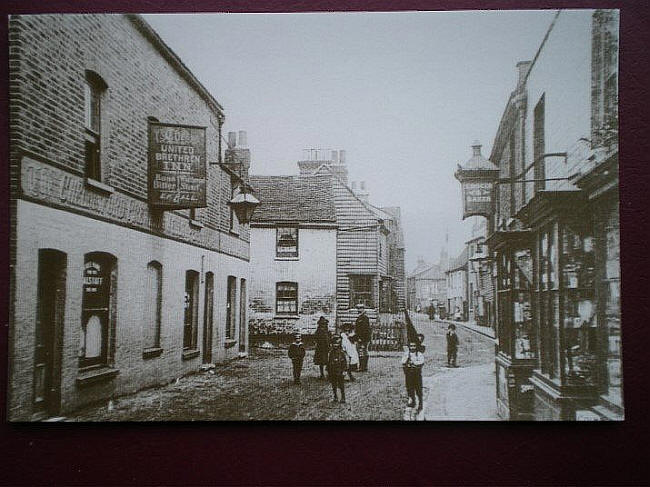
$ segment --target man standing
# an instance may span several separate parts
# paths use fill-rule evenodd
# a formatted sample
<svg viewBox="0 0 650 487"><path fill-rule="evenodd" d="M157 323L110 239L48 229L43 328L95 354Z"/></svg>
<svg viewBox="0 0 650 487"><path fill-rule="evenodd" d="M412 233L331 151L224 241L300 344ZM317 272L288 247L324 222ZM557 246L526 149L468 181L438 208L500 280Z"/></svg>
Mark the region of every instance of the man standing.
<svg viewBox="0 0 650 487"><path fill-rule="evenodd" d="M368 346L371 340L371 333L370 324L363 304L359 304L357 307L359 314L355 322L355 334L357 342L357 347L359 358L359 371L368 371Z"/></svg>
<svg viewBox="0 0 650 487"><path fill-rule="evenodd" d="M458 342L458 338L454 328L456 328L454 324L450 324L446 335L447 343L447 363L448 367L456 367Z"/></svg>
<svg viewBox="0 0 650 487"><path fill-rule="evenodd" d="M346 355L342 349L340 336L334 336L332 339L332 348L328 354L327 369L328 377L332 386L333 394L333 401L338 402L337 389L340 389L341 393L340 403L345 403L345 397L344 374L348 367L348 364Z"/></svg>

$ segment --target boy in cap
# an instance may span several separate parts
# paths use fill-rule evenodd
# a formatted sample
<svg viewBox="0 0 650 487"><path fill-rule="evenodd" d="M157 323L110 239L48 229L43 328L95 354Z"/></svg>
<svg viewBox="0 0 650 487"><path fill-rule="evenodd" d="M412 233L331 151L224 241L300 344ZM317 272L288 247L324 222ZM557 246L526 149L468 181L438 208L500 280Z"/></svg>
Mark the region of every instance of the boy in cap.
<svg viewBox="0 0 650 487"><path fill-rule="evenodd" d="M332 386L333 394L334 396L333 401L338 402L337 389L340 389L341 393L340 403L345 403L344 373L348 368L348 364L347 357L341 346L341 337L337 335L332 338L332 347L328 356L327 370L329 379Z"/></svg>
<svg viewBox="0 0 650 487"><path fill-rule="evenodd" d="M424 355L419 349L420 345L417 340L410 340L407 349L402 358L402 364L405 375L406 386L409 399L408 406L413 408L415 404L415 397L417 394L418 400L418 411L422 411L423 405L422 368L424 361Z"/></svg>
<svg viewBox="0 0 650 487"><path fill-rule="evenodd" d="M305 350L301 340L301 334L296 332L294 342L289 346L288 355L292 362L293 368L293 374L294 384L300 384L300 378L305 354Z"/></svg>
<svg viewBox="0 0 650 487"><path fill-rule="evenodd" d="M456 367L458 342L458 338L454 328L456 328L454 324L450 324L446 335L447 343L447 367Z"/></svg>
<svg viewBox="0 0 650 487"><path fill-rule="evenodd" d="M356 306L359 314L355 322L355 333L357 341L357 347L359 358L359 371L368 371L368 361L369 357L368 352L368 346L371 340L371 332L369 320L365 310L364 305L360 303Z"/></svg>

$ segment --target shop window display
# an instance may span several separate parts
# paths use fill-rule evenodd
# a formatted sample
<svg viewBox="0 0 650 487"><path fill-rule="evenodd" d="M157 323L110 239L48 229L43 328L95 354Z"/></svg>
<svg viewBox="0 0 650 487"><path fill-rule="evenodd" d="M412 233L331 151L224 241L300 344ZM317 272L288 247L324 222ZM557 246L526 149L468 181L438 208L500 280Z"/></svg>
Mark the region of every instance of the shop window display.
<svg viewBox="0 0 650 487"><path fill-rule="evenodd" d="M539 240L538 257L538 295L541 342L541 370L552 379L558 379L560 374L559 338L560 340L559 293L557 276L558 254L557 223L552 223L542 229Z"/></svg>

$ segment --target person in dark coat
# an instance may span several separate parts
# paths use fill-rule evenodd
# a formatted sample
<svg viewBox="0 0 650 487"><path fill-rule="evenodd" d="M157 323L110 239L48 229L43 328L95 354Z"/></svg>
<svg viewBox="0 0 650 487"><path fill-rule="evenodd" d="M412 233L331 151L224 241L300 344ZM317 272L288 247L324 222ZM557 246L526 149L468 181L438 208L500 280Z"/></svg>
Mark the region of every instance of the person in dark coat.
<svg viewBox="0 0 650 487"><path fill-rule="evenodd" d="M424 353L426 349L426 346L422 343L424 343L425 336L424 335L420 333L421 334L417 334L418 346L418 351L422 353Z"/></svg>
<svg viewBox="0 0 650 487"><path fill-rule="evenodd" d="M447 343L447 363L448 367L456 367L457 358L458 338L454 328L456 328L454 324L450 324L446 335Z"/></svg>
<svg viewBox="0 0 650 487"><path fill-rule="evenodd" d="M315 346L314 363L320 367L320 378L325 379L324 369L328 362L328 356L330 345L330 333L328 327L328 320L322 316L318 320L318 326L315 335Z"/></svg>
<svg viewBox="0 0 650 487"><path fill-rule="evenodd" d="M288 355L292 362L293 368L293 374L294 384L300 384L300 378L304 359L305 355L305 350L301 340L301 335L298 333L296 333L294 342L289 346Z"/></svg>
<svg viewBox="0 0 650 487"><path fill-rule="evenodd" d="M359 371L368 371L368 361L369 357L368 352L368 347L371 340L371 332L369 319L362 304L358 304L357 308L360 313L355 322L355 332L357 347L359 358Z"/></svg>
<svg viewBox="0 0 650 487"><path fill-rule="evenodd" d="M340 402L345 404L345 395L344 374L348 367L348 363L347 356L343 350L341 344L341 338L335 335L332 339L332 347L329 353L327 367L328 375L332 388L334 397L333 400L334 402L338 401L337 390L340 390L341 397Z"/></svg>

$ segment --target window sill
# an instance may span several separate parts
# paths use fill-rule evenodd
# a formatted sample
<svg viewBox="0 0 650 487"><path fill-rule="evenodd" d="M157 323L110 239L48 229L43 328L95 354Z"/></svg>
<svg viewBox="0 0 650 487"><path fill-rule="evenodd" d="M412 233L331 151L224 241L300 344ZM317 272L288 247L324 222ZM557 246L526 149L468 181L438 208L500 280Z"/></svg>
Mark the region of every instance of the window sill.
<svg viewBox="0 0 650 487"><path fill-rule="evenodd" d="M159 347L154 347L150 348L144 349L142 355L143 359L148 359L157 357L161 355L163 351L163 349Z"/></svg>
<svg viewBox="0 0 650 487"><path fill-rule="evenodd" d="M90 178L85 178L85 184L90 188L99 192L103 193L107 195L114 193L114 188L111 186L94 179Z"/></svg>
<svg viewBox="0 0 650 487"><path fill-rule="evenodd" d="M297 261L301 258L297 257L282 257L276 256L275 259L277 261Z"/></svg>
<svg viewBox="0 0 650 487"><path fill-rule="evenodd" d="M230 234L238 237L240 234L240 232L238 231L236 231L232 229L230 229L229 232Z"/></svg>
<svg viewBox="0 0 650 487"><path fill-rule="evenodd" d="M299 315L297 314L276 314L274 317L274 319L299 319Z"/></svg>
<svg viewBox="0 0 650 487"><path fill-rule="evenodd" d="M189 221L189 225L192 227L199 228L203 228L205 225L201 222L197 220L191 219Z"/></svg>
<svg viewBox="0 0 650 487"><path fill-rule="evenodd" d="M224 342L224 348L229 349L227 348L232 348L237 342L237 340L231 339L226 339Z"/></svg>
<svg viewBox="0 0 650 487"><path fill-rule="evenodd" d="M99 366L101 367L92 366L80 370L76 381L79 386L84 386L113 379L119 372L119 370L106 366Z"/></svg>
<svg viewBox="0 0 650 487"><path fill-rule="evenodd" d="M182 359L185 360L190 360L195 358L199 356L200 354L200 350L198 349L191 349L189 350L183 350L182 355Z"/></svg>

